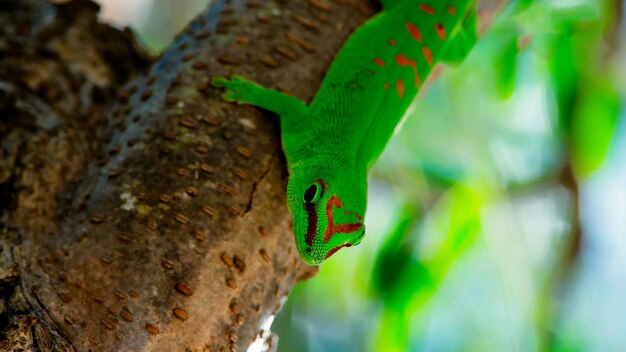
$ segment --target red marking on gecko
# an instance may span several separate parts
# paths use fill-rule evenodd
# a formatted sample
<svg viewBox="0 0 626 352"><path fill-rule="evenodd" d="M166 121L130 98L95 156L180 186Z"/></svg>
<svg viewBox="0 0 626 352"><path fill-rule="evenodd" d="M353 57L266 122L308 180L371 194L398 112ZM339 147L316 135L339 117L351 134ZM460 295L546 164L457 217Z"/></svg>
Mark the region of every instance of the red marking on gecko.
<svg viewBox="0 0 626 352"><path fill-rule="evenodd" d="M359 230L363 225L361 222L357 223L353 223L337 225L334 224L333 207L340 209L343 205L341 201L337 196L333 195L328 199L326 206L326 215L328 219L328 225L325 233L324 234L324 242L328 242L335 234L348 234Z"/></svg>
<svg viewBox="0 0 626 352"><path fill-rule="evenodd" d="M434 15L435 14L435 10L432 6L425 4L420 4L419 7L421 10L430 15Z"/></svg>
<svg viewBox="0 0 626 352"><path fill-rule="evenodd" d="M307 232L305 236L305 243L309 246L306 251L309 251L314 242L316 236L317 230L317 215L315 207L313 204L306 204L305 209L307 213L307 217L308 223Z"/></svg>
<svg viewBox="0 0 626 352"><path fill-rule="evenodd" d="M431 66L433 65L433 56L431 51L429 47L425 46L422 48L423 54L428 64Z"/></svg>
<svg viewBox="0 0 626 352"><path fill-rule="evenodd" d="M397 42L395 41L397 40L391 39L389 43L389 45L394 46L396 46Z"/></svg>
<svg viewBox="0 0 626 352"><path fill-rule="evenodd" d="M397 56L396 54L395 61L401 66L409 66L415 69L416 69L416 61L408 58L406 56L402 54L398 54Z"/></svg>
<svg viewBox="0 0 626 352"><path fill-rule="evenodd" d="M441 23L437 23L435 26L435 29L437 33L441 40L445 40L446 38L446 31L444 27Z"/></svg>
<svg viewBox="0 0 626 352"><path fill-rule="evenodd" d="M324 258L325 259L327 259L335 253L342 248L347 247L351 247L352 245L351 243L347 243L333 248L328 252Z"/></svg>
<svg viewBox="0 0 626 352"><path fill-rule="evenodd" d="M411 67L413 69L415 78L415 83L416 87L419 87L421 80L419 76L419 74L417 70L417 65L416 61L408 58L404 55L403 54L399 54L395 56L395 60L401 67L407 66ZM402 98L404 90L404 87L402 87L402 94L400 94L400 88L398 88L399 93L401 97Z"/></svg>
<svg viewBox="0 0 626 352"><path fill-rule="evenodd" d="M305 242L309 247L305 250L308 252L310 251L315 239L317 232L318 219L316 210L314 204L305 203L305 211L306 209L308 219L307 232L305 236ZM325 191L327 186L321 179L317 180L322 186Z"/></svg>
<svg viewBox="0 0 626 352"><path fill-rule="evenodd" d="M398 79L396 86L399 96L402 100L404 93L404 85L402 79Z"/></svg>
<svg viewBox="0 0 626 352"><path fill-rule="evenodd" d="M422 34L420 30L412 23L408 22L406 25L406 27L410 34L416 41L421 42L422 40Z"/></svg>
<svg viewBox="0 0 626 352"><path fill-rule="evenodd" d="M385 83L384 85L384 89L389 89L390 87L388 83Z"/></svg>
<svg viewBox="0 0 626 352"><path fill-rule="evenodd" d="M385 62L384 60L380 58L376 58L375 60L374 58L374 63L379 66L383 67L385 66Z"/></svg>
<svg viewBox="0 0 626 352"><path fill-rule="evenodd" d="M447 8L447 12L448 11L450 15L456 15L457 12L456 8L452 7L453 6L448 6Z"/></svg>

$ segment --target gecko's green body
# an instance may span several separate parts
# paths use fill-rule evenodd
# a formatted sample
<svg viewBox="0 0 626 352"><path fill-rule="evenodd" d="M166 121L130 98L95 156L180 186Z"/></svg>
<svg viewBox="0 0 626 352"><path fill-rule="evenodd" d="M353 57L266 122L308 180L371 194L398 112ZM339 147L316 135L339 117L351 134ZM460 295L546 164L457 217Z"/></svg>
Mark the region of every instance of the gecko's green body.
<svg viewBox="0 0 626 352"><path fill-rule="evenodd" d="M471 16L472 6L471 0L384 0L384 10L355 31L338 54L322 83L318 93L308 106L297 98L259 86L240 77L213 79L213 85L226 88L225 100L254 105L280 114L283 148L288 162L289 178L287 192L288 204L293 216L295 240L302 258L309 264L319 264L341 248L358 244L364 236L363 218L366 210L367 188L367 170L378 158L435 63L460 51L454 37L462 37L461 29Z"/></svg>

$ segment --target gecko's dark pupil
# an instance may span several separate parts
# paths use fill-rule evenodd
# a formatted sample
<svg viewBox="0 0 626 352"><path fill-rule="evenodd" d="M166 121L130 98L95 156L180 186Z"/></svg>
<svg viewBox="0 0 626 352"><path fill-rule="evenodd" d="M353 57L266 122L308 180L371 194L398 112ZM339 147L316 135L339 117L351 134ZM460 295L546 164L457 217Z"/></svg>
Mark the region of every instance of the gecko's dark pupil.
<svg viewBox="0 0 626 352"><path fill-rule="evenodd" d="M317 190L317 185L315 184L311 184L306 190L304 194L304 198L305 202L309 203L312 202L316 194Z"/></svg>

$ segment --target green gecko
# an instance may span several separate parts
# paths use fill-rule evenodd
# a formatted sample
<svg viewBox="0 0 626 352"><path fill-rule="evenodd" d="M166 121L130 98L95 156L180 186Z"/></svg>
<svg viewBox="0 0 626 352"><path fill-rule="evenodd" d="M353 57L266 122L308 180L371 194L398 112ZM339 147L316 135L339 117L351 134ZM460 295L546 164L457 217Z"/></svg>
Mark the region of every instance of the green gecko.
<svg viewBox="0 0 626 352"><path fill-rule="evenodd" d="M295 97L260 86L239 76L213 78L212 85L226 88L223 98L228 101L253 105L274 112L280 116L283 149L287 159L289 175L287 190L288 205L292 215L296 246L303 260L310 265L317 265L342 248L360 244L365 234L364 220L367 196L367 171L378 158L436 62L458 60L465 56L475 41L475 16L473 0L382 0L383 11L358 28L349 38L334 60L315 97L308 105Z"/></svg>

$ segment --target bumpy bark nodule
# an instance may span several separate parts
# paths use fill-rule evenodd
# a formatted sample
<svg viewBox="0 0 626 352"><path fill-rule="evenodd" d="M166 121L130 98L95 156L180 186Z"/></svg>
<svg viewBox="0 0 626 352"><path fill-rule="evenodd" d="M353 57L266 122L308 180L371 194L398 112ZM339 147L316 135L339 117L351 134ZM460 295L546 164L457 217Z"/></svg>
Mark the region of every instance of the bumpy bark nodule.
<svg viewBox="0 0 626 352"><path fill-rule="evenodd" d="M5 0L0 3L0 275L0 351L244 351L254 340L262 340L270 350L274 341L263 325L276 314L296 281L311 277L317 270L301 263L293 242L284 190L286 176L275 117L254 108L225 103L209 84L210 76L238 74L310 101L338 49L353 30L375 12L375 7L365 0L248 0L216 1L187 27L157 59L150 58L137 46L130 31L119 31L97 21L98 6L86 0L56 5L38 0Z"/></svg>

